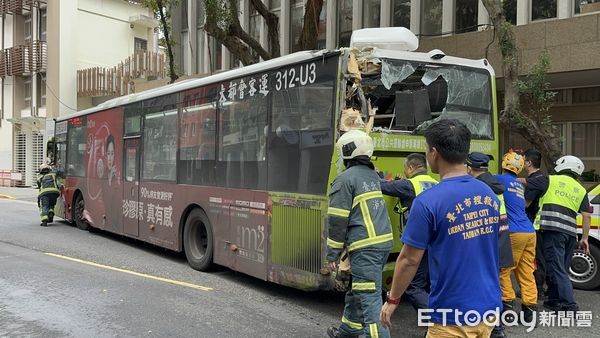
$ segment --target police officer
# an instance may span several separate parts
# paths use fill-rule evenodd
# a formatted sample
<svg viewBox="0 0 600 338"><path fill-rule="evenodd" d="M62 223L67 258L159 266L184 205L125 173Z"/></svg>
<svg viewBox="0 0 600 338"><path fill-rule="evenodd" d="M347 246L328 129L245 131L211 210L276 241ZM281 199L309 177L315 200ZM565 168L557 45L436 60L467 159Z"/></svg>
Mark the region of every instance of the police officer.
<svg viewBox="0 0 600 338"><path fill-rule="evenodd" d="M381 292L383 267L386 262L393 239L389 218L381 192L379 178L370 159L373 152L373 141L364 131L351 130L340 137L337 143L338 152L343 160L346 170L337 177L332 184L329 196L327 254L330 269L335 271L341 252L345 249L349 251L352 277L351 289L346 293L344 313L339 327L331 327L326 331L330 337L357 337L364 334L368 337L389 337L389 331L380 325L379 314L382 305Z"/></svg>
<svg viewBox="0 0 600 338"><path fill-rule="evenodd" d="M399 179L391 181L381 180L381 190L386 195L393 196L399 198L402 215L408 215L413 199L426 190L439 183L427 174L427 162L425 156L419 153L412 153L407 156L404 167L404 175L409 179ZM405 294L408 300L416 310L428 308L429 288L428 260L426 251L415 274L415 276L406 290Z"/></svg>
<svg viewBox="0 0 600 338"><path fill-rule="evenodd" d="M47 226L47 223L52 223L54 215L54 207L59 196L60 196L60 192L58 180L56 173L51 172L51 167L47 164L42 164L39 169L39 174L37 178L37 182L39 191L38 198L38 204L40 208L41 226Z"/></svg>
<svg viewBox="0 0 600 338"><path fill-rule="evenodd" d="M581 212L583 220L583 233L578 246L589 255L589 247L588 238L591 218L589 201L587 195L586 190L576 179L580 177L584 170L584 164L580 159L574 156L567 155L558 159L554 170L558 174L527 179L528 189L525 197L528 205L537 198L539 198L539 210L534 223L540 228L543 245L543 255L546 261L548 286L547 293L547 298L544 302L545 307L554 311L577 311L580 309L574 299L573 288L569 276L569 269L573 252L577 245L577 213Z"/></svg>

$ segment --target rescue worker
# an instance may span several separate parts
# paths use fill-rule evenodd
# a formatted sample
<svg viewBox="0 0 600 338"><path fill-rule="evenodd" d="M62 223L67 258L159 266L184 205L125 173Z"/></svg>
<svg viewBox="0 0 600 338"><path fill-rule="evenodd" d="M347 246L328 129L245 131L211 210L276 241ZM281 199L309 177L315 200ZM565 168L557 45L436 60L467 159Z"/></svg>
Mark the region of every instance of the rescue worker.
<svg viewBox="0 0 600 338"><path fill-rule="evenodd" d="M583 223L583 233L578 247L589 255L589 245L588 240L591 217L589 200L585 188L577 180L584 171L584 164L580 159L574 156L569 155L558 158L554 170L558 174L527 179L528 191L525 197L528 205L537 198L539 198L539 211L534 222L540 227L543 245L543 255L546 261L547 269L547 298L544 302L544 306L553 311L578 311L579 307L575 301L572 284L569 277L569 269L573 252L577 244L577 223L576 218L579 211L582 215Z"/></svg>
<svg viewBox="0 0 600 338"><path fill-rule="evenodd" d="M381 180L381 189L383 194L399 198L399 203L402 217L408 216L413 199L426 190L439 183L427 174L427 162L425 156L419 153L412 153L407 156L404 166L404 175L409 179L399 179L391 181ZM409 301L416 310L420 309L424 309L428 307L429 291L429 280L427 252L425 252L415 276L406 290L405 294Z"/></svg>
<svg viewBox="0 0 600 338"><path fill-rule="evenodd" d="M38 198L38 205L40 208L41 226L47 226L48 223L52 223L54 215L54 207L58 198L60 195L59 182L56 173L51 172L51 167L47 164L42 164L39 169L39 174L37 178L37 182L39 191Z"/></svg>
<svg viewBox="0 0 600 338"><path fill-rule="evenodd" d="M412 203L409 219L402 236L403 247L396 261L392 287L381 312L381 323L389 328L393 312L397 309L401 297L414 275L426 249L428 254L431 282L431 291L428 307L434 311L428 314L433 324L428 328L427 337L489 337L492 329L486 321L481 319L501 306L501 294L499 282L498 240L500 201L486 184L468 175L464 164L469 152L471 133L465 125L455 120L443 119L430 124L425 133L427 145L426 157L432 171L441 177L440 183L417 196Z"/></svg>
<svg viewBox="0 0 600 338"><path fill-rule="evenodd" d="M498 198L500 202L500 223L498 237L498 248L499 254L500 270L512 267L514 262L509 231L508 219L504 200L505 186L489 172L489 156L485 154L477 152L472 152L466 160L468 173L472 176L483 182L491 188ZM502 323L500 322L493 328L491 338L499 338L506 337ZM503 311L512 309L503 306Z"/></svg>
<svg viewBox="0 0 600 338"><path fill-rule="evenodd" d="M525 208L524 185L516 179L518 175L524 168L524 156L511 150L503 156L502 166L502 174L495 177L505 185L504 198L507 212L512 252L515 266L501 269L500 280L503 296L503 307L512 309L516 295L512 285L511 274L513 270L521 291L521 309L523 322L531 323L536 312L538 296L534 275L535 265L535 259L536 237L533 225L529 220L526 214Z"/></svg>
<svg viewBox="0 0 600 338"><path fill-rule="evenodd" d="M538 295L538 300L543 300L545 296L544 283L546 279L546 264L543 255L543 247L541 233L538 226L534 223L538 210L539 212L539 198L535 198L526 209L526 212L529 219L534 225L536 232L536 255L535 259L536 267L534 273ZM542 157L541 153L534 149L529 149L524 152L525 159L524 168L527 174L527 179L531 179L537 177L548 176L540 170ZM519 181L526 184L526 179L519 179ZM530 188L526 187L525 192L526 196Z"/></svg>
<svg viewBox="0 0 600 338"><path fill-rule="evenodd" d="M350 130L340 137L337 143L338 152L343 160L346 170L337 177L332 184L329 196L327 254L330 269L334 272L343 249L349 251L352 279L351 289L346 293L344 310L340 327L331 327L326 331L330 337L358 337L364 334L368 337L389 337L389 331L380 325L379 314L382 304L381 293L383 268L392 245L393 236L390 222L381 191L379 178L370 159L374 149L372 140L365 132L358 130Z"/></svg>

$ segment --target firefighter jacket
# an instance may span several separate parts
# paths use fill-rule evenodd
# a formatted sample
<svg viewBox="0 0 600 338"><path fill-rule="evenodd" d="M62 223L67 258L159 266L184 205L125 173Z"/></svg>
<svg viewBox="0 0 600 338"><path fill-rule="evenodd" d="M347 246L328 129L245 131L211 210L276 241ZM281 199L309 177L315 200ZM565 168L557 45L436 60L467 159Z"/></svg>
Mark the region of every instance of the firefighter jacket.
<svg viewBox="0 0 600 338"><path fill-rule="evenodd" d="M44 195L50 193L60 193L58 179L56 174L51 172L51 173L42 174L38 175L37 180L39 191L39 196Z"/></svg>
<svg viewBox="0 0 600 338"><path fill-rule="evenodd" d="M379 177L374 170L364 165L356 165L347 169L333 181L329 197L328 220L327 257L330 262L338 259L344 247L350 252L361 249L384 250L390 250L392 246L393 235L388 214L380 187Z"/></svg>
<svg viewBox="0 0 600 338"><path fill-rule="evenodd" d="M581 205L587 194L586 189L578 182L574 179L566 175L550 175L548 188L545 193L539 200L539 210L535 220L535 226L543 230L550 230L562 232L573 236L577 236L577 215Z"/></svg>
<svg viewBox="0 0 600 338"><path fill-rule="evenodd" d="M432 187L437 184L438 184L438 181L429 176L429 175L425 173L423 174L419 174L408 179L411 183L413 187L415 192L415 196L419 195L424 191Z"/></svg>

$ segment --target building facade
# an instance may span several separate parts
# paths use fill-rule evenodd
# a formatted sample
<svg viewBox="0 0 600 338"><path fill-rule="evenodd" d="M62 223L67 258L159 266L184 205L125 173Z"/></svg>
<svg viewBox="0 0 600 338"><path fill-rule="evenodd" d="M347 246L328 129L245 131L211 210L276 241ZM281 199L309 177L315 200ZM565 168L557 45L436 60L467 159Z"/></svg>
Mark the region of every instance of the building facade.
<svg viewBox="0 0 600 338"><path fill-rule="evenodd" d="M600 51L600 0L504 0L503 4L507 19L514 24L519 51L520 74L525 76L543 50L548 50L552 64L549 79L553 90L557 92L556 101L551 113L562 139L563 152L576 155L583 159L587 167L586 179L598 181L600 169L600 61L597 56ZM399 26L410 28L420 39L420 52L439 48L449 55L478 59L487 57L495 68L498 79L498 90L502 91L502 65L495 36L490 28L489 16L480 0L325 0L319 21L318 47L331 49L348 46L352 31L359 28ZM179 43L175 57L181 72L187 75L208 74L240 66L226 49L218 44L203 31L204 20L203 1L182 0L180 7L172 11L174 37ZM279 18L280 51L282 55L298 51L297 44L302 29L305 0L262 0ZM240 0L240 22L245 30L267 47L267 28L261 16L251 10L250 0ZM526 148L530 145L519 136L503 130L502 148L514 147Z"/></svg>
<svg viewBox="0 0 600 338"><path fill-rule="evenodd" d="M0 56L0 77L2 81L0 96L1 105L0 126L0 170L11 171L20 175L21 179L13 183L17 185L33 186L37 169L44 160L46 134L53 129L53 124L45 122L60 115L71 113L94 104L92 97L78 97L77 70L81 68L114 66L142 47L152 49L156 46L155 23L149 10L141 6L138 1L114 0L2 0L0 4L0 11L2 23L2 36Z"/></svg>

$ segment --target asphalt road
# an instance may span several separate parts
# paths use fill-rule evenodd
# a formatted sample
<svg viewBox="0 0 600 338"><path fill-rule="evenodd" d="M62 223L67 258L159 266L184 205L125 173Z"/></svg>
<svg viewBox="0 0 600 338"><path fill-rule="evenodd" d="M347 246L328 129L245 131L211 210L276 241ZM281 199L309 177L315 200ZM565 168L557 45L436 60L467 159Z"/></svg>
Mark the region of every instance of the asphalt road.
<svg viewBox="0 0 600 338"><path fill-rule="evenodd" d="M45 228L39 226L38 213L35 204L24 197L12 200L0 199L0 337L32 336L37 337L140 337L144 336L195 337L324 337L326 327L339 322L343 307L343 295L330 292L307 293L258 280L223 268L204 274L188 267L184 256L133 240L102 232L90 233L59 222ZM576 291L576 297L583 310L591 310L593 314L592 327L566 328L539 327L527 337L599 337L600 291ZM422 337L426 329L416 327L416 313L404 302L394 316L393 337ZM510 327L507 331L512 338L526 334L524 327Z"/></svg>

